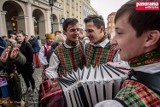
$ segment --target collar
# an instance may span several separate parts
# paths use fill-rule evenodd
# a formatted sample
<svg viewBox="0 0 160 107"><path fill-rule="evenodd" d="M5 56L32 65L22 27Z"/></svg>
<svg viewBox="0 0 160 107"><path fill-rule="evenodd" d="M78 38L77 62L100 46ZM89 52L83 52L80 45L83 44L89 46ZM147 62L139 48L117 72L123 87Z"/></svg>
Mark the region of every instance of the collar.
<svg viewBox="0 0 160 107"><path fill-rule="evenodd" d="M160 53L159 55L160 51L160 50L154 50L149 52L148 52L140 56L133 58L130 60L129 59L129 64L131 67L135 67L142 66L155 63L159 63L160 61Z"/></svg>
<svg viewBox="0 0 160 107"><path fill-rule="evenodd" d="M105 40L100 43L96 44L91 43L91 45L93 45L95 47L100 47L104 48L109 42L110 41L106 38Z"/></svg>
<svg viewBox="0 0 160 107"><path fill-rule="evenodd" d="M152 64L145 65L143 66L135 67L131 67L131 69L133 69L135 71L139 71L147 73L152 74L160 72L160 63L154 63Z"/></svg>
<svg viewBox="0 0 160 107"><path fill-rule="evenodd" d="M63 42L63 45L67 48L75 48L72 46L70 46L65 43L67 42ZM79 43L76 45L77 46Z"/></svg>
<svg viewBox="0 0 160 107"><path fill-rule="evenodd" d="M49 44L48 46L46 42L44 46L47 48L47 47L51 47Z"/></svg>

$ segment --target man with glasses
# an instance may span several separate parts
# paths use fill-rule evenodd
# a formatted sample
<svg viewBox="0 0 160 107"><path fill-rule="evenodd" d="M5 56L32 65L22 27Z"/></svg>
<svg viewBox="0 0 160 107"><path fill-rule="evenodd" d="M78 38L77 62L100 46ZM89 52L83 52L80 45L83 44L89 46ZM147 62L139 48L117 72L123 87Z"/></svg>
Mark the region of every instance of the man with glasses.
<svg viewBox="0 0 160 107"><path fill-rule="evenodd" d="M109 41L107 37L107 35L105 35L105 24L103 18L100 16L94 15L90 15L84 19L85 25L86 36L89 38L90 42L91 43L86 44L85 48L86 62L86 66L88 67L92 65L94 68L97 65L106 63L107 62L114 62L119 60L117 52L113 49L113 46L111 46Z"/></svg>
<svg viewBox="0 0 160 107"><path fill-rule="evenodd" d="M77 68L83 68L84 62L85 62L85 58L83 52L84 52L83 49L82 43L80 42L78 38L79 38L79 29L80 31L78 20L74 18L68 18L64 21L63 26L63 32L65 36L66 34L66 41L56 47L56 48L53 52L50 58L49 65L49 66L46 70L46 76L51 79L54 78L56 78L58 76L66 75L67 73L72 71L72 69L75 70L77 70Z"/></svg>

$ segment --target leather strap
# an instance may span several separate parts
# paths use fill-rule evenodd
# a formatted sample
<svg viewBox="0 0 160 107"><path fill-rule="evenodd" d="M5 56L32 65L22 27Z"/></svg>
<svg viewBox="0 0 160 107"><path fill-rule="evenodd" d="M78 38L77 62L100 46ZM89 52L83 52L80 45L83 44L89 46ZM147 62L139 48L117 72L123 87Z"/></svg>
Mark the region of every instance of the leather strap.
<svg viewBox="0 0 160 107"><path fill-rule="evenodd" d="M131 70L129 74L130 79L132 76L136 78L138 82L139 82L145 85L150 88L158 94L160 95L160 90L159 92L160 88L160 71L159 73L151 74L139 71L137 71Z"/></svg>

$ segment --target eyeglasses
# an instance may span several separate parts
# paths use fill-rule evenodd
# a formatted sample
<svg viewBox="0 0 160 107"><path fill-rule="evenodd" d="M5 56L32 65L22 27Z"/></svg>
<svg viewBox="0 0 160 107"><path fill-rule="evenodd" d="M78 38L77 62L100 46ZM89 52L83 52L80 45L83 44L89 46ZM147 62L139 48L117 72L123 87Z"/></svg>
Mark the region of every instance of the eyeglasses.
<svg viewBox="0 0 160 107"><path fill-rule="evenodd" d="M77 32L81 30L78 28L76 29L70 29L70 32L74 32L77 31Z"/></svg>
<svg viewBox="0 0 160 107"><path fill-rule="evenodd" d="M86 33L91 33L95 31L91 29L86 29L86 31L85 29Z"/></svg>

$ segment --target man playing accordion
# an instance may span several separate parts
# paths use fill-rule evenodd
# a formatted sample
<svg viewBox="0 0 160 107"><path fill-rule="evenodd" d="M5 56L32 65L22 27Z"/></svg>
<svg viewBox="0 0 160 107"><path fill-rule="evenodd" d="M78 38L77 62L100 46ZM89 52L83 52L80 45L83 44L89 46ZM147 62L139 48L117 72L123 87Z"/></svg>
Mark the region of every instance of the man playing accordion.
<svg viewBox="0 0 160 107"><path fill-rule="evenodd" d="M109 106L116 107L159 107L160 105L160 74L159 76L160 70L160 19L160 11L158 10L144 10L142 11L136 10L136 3L139 2L148 2L148 0L130 0L119 9L116 14L115 19L115 36L112 41L112 44L115 45L116 49L119 50L119 53L122 60L128 61L130 66L133 70L130 71L129 75L129 79L125 80L123 84L122 85L121 89L115 97L114 100L107 100L100 103L95 106L96 107L111 107ZM158 3L159 1L160 0L155 0L152 2Z"/></svg>

